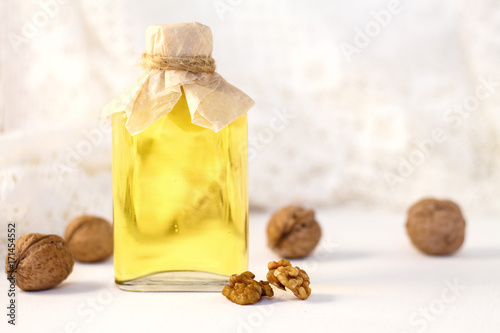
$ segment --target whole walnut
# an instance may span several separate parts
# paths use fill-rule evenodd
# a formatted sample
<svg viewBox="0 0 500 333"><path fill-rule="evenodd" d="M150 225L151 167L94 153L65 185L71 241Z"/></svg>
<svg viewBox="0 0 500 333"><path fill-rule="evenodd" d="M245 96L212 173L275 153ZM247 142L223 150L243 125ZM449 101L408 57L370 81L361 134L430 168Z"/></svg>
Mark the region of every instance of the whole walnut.
<svg viewBox="0 0 500 333"><path fill-rule="evenodd" d="M280 256L286 258L300 258L305 257L313 251L319 242L321 235L321 229L317 221L315 220L314 211L297 206L287 206L275 212L268 223L267 228L267 234L268 246Z"/></svg>
<svg viewBox="0 0 500 333"><path fill-rule="evenodd" d="M9 256L6 257L6 272L9 280L14 278L17 286L23 290L27 291L44 290L53 288L58 285L67 278L72 271L74 264L73 258L63 239L56 235L44 235L36 233L30 233L19 238L15 244L15 248L14 263L8 261Z"/></svg>
<svg viewBox="0 0 500 333"><path fill-rule="evenodd" d="M448 200L439 200L431 198L427 198L419 201L410 207L408 211L406 227L409 236L413 244L421 251L427 254L436 255L443 255L450 254L458 250L463 243L465 235L465 221L459 206L453 202Z"/></svg>
<svg viewBox="0 0 500 333"><path fill-rule="evenodd" d="M64 238L75 260L82 262L97 262L105 260L111 256L113 252L113 226L106 220L99 217L87 215L83 215L72 220L69 224L66 229Z"/></svg>

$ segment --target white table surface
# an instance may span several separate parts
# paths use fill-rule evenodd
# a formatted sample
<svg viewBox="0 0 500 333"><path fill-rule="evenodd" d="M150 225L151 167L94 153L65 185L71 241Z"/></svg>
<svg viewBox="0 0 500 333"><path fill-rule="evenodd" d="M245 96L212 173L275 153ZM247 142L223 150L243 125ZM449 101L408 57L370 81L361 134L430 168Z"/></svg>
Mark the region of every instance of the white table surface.
<svg viewBox="0 0 500 333"><path fill-rule="evenodd" d="M121 291L114 286L112 260L99 264L76 264L70 277L56 289L40 292L17 292L17 326L7 325L6 309L8 285L6 279L0 279L2 316L0 332L283 332L500 332L500 218L467 218L466 242L458 253L448 257L432 257L421 254L412 247L404 229L405 215L351 210L322 210L316 213L323 229L323 238L315 254L307 259L291 261L306 270L311 279L312 294L307 301L298 300L290 293L278 291L273 299L264 299L252 306L241 306L231 303L219 293L142 293ZM250 213L250 269L260 280L265 278L267 262L278 258L265 245L265 227L269 213Z"/></svg>

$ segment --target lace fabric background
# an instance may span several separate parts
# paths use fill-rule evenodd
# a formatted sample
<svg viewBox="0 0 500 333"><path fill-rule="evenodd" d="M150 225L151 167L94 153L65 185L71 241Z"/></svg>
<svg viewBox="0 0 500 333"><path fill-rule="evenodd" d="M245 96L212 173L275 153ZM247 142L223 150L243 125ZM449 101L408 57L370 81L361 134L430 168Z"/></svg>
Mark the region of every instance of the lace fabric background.
<svg viewBox="0 0 500 333"><path fill-rule="evenodd" d="M398 13L387 16L389 1L317 1L311 6L299 1L254 2L194 1L163 2L159 1L124 2L115 0L63 1L11 1L0 2L1 50L0 119L0 221L16 221L19 235L29 232L62 233L70 218L85 212L111 218L111 173L109 123L97 119L102 107L139 76L140 70L136 63L144 49L144 31L149 24L198 21L211 27L214 37L214 54L220 74L255 100L256 104L249 114L250 203L253 208L274 209L289 202L313 207L336 207L350 205L379 209L394 209L403 212L410 203L423 196L450 197L462 205L467 214L500 214L500 182L500 38L496 23L500 18L500 5L494 1L439 1L401 2ZM345 57L347 44L357 49ZM432 136L436 130L442 134L438 143ZM0 230L4 242L6 228Z"/></svg>

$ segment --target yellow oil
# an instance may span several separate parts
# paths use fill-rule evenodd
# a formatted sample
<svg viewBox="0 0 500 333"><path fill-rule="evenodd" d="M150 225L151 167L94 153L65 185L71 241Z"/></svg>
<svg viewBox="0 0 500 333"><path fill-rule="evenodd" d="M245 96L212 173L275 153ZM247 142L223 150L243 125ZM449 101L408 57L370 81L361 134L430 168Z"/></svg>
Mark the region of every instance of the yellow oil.
<svg viewBox="0 0 500 333"><path fill-rule="evenodd" d="M138 285L122 289L141 290L170 290L161 284L169 283L169 279L154 278L169 272L209 273L219 276L227 276L247 270L248 246L247 121L245 114L217 133L205 128L192 124L185 97L182 96L172 111L138 134L131 136L125 127L126 117L125 112L112 115L113 181L113 200L115 243L114 262L117 285Z"/></svg>

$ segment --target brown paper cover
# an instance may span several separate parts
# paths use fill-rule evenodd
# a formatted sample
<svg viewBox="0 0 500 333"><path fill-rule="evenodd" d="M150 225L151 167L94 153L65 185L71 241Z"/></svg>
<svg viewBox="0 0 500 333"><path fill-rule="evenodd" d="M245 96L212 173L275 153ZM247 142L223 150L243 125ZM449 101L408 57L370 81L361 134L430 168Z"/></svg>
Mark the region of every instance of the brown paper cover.
<svg viewBox="0 0 500 333"><path fill-rule="evenodd" d="M171 111L184 92L191 117L193 124L207 128L217 132L247 112L254 104L253 100L240 90L227 82L217 73L201 73L179 70L146 69L135 83L109 103L103 110L102 116L105 117L117 112L125 112L128 118L125 126L132 135L139 133ZM178 24L149 26L146 33L146 52L151 55L181 57L210 57L212 52L212 36L210 28L199 23L193 22Z"/></svg>

